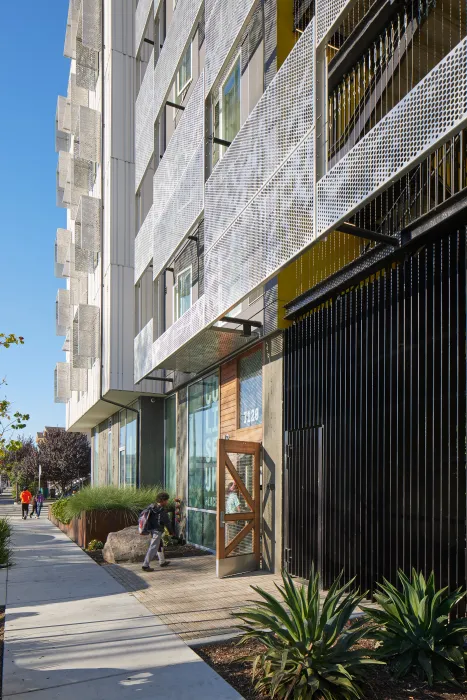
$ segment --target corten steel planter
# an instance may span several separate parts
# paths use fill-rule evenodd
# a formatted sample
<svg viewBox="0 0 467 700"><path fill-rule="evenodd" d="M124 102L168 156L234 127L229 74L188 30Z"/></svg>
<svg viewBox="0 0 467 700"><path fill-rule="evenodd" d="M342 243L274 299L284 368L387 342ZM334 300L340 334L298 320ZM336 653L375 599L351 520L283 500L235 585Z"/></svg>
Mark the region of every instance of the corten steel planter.
<svg viewBox="0 0 467 700"><path fill-rule="evenodd" d="M100 511L83 512L79 518L73 518L69 524L64 524L58 521L49 510L49 520L82 548L86 548L91 540L95 539L105 543L110 532L116 532L129 526L137 524L137 517L127 511L121 510L115 510L105 511Z"/></svg>

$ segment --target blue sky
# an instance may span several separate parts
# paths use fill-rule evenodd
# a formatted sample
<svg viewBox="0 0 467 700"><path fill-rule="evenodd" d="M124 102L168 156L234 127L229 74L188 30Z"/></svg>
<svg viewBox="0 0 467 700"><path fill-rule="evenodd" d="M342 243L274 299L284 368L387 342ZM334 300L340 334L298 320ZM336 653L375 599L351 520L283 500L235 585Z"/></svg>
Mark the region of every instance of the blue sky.
<svg viewBox="0 0 467 700"><path fill-rule="evenodd" d="M66 94L69 60L62 56L68 4L67 0L48 0L41 11L36 0L24 0L14 3L2 3L2 20L0 24L0 194L1 213L0 228L0 332L24 335L25 346L0 349L0 375L6 377L9 386L0 388L1 393L14 403L14 408L32 416L25 432L34 434L46 425L64 425L65 414L63 405L53 403L53 371L56 362L66 359L61 349L64 339L55 336L55 297L58 286L64 286L63 281L54 278L53 262L56 227L66 227L66 210L55 207L55 176L57 157L54 151L54 125L57 94Z"/></svg>

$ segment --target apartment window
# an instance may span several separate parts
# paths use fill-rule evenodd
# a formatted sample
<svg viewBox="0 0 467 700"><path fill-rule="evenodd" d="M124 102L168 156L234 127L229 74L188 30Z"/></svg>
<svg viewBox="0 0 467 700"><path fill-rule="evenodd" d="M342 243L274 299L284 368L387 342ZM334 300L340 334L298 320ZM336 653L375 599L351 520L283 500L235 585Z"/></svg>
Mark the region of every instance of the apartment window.
<svg viewBox="0 0 467 700"><path fill-rule="evenodd" d="M165 482L164 486L171 496L176 496L176 467L177 463L176 456L176 397L172 396L165 401Z"/></svg>
<svg viewBox="0 0 467 700"><path fill-rule="evenodd" d="M174 304L176 320L182 316L190 307L192 302L192 267L190 266L177 275L174 290Z"/></svg>
<svg viewBox="0 0 467 700"><path fill-rule="evenodd" d="M177 95L179 96L186 88L190 82L192 78L192 46L190 42L188 49L183 57L182 62L178 71L177 76Z"/></svg>
<svg viewBox="0 0 467 700"><path fill-rule="evenodd" d="M262 352L259 348L258 350L245 356L240 358L238 363L239 385L240 415L240 428L244 428L262 424Z"/></svg>
<svg viewBox="0 0 467 700"><path fill-rule="evenodd" d="M223 139L230 142L234 139L240 128L240 83L241 79L240 70L240 58L238 58L232 70L222 88L222 110L223 132Z"/></svg>
<svg viewBox="0 0 467 700"><path fill-rule="evenodd" d="M135 411L123 410L120 414L119 449L119 480L120 486L136 486L136 478L137 456L136 444L137 434L136 430L137 420Z"/></svg>

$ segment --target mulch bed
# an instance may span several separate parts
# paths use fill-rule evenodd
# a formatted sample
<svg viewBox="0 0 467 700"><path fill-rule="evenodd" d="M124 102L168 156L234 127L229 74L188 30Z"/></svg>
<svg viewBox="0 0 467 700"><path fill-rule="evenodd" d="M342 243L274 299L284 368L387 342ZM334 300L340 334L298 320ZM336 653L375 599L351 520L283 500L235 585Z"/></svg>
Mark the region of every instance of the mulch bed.
<svg viewBox="0 0 467 700"><path fill-rule="evenodd" d="M256 654L265 648L259 643L252 641L240 646L234 641L210 645L195 649L196 653L247 700L262 700L268 696L257 693L253 687L251 672L251 662L241 661L242 657ZM467 684L465 692L442 686L432 689L415 677L407 677L402 680L396 680L391 677L386 667L380 666L367 670L367 679L363 689L365 693L364 697L369 700L467 700ZM372 642L366 641L366 646Z"/></svg>

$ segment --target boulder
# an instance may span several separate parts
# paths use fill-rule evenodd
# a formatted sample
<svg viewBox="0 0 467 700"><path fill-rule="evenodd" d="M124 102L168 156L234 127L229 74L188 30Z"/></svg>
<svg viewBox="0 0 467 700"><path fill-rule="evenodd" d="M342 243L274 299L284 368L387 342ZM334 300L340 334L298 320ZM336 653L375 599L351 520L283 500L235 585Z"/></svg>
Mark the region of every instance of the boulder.
<svg viewBox="0 0 467 700"><path fill-rule="evenodd" d="M103 551L103 557L105 561L109 563L128 562L143 562L149 543L149 535L139 535L138 526L131 526L117 532L109 533Z"/></svg>

